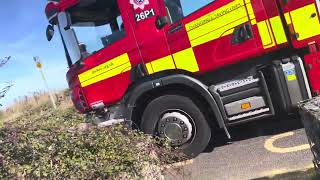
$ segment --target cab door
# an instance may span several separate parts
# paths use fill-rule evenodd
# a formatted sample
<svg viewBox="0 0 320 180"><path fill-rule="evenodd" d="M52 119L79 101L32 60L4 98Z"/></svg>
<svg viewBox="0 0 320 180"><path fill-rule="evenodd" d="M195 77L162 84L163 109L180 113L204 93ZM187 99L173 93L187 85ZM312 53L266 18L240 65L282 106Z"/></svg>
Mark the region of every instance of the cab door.
<svg viewBox="0 0 320 180"><path fill-rule="evenodd" d="M166 10L172 24L165 28L169 46L176 65L178 69L182 69L191 72L201 72L212 71L228 64L232 64L245 59L258 53L259 49L256 42L260 40L255 27L251 23L255 18L250 1L238 0L200 0L196 2L185 0L161 0L165 5Z"/></svg>
<svg viewBox="0 0 320 180"><path fill-rule="evenodd" d="M157 17L161 17L165 16L165 12L161 11L159 7L158 0L128 0L126 1L128 9L128 12L127 12L133 28L137 44L139 48L141 54L142 60L149 74L160 72L164 70L173 69L175 68L175 66L171 59L171 54L167 42L164 30L156 28L156 23Z"/></svg>

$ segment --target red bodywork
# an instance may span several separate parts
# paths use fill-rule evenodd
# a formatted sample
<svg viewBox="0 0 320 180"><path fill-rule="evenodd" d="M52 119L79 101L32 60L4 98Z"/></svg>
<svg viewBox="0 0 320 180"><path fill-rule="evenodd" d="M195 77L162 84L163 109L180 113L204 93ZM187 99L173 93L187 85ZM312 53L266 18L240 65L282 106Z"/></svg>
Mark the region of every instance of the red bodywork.
<svg viewBox="0 0 320 180"><path fill-rule="evenodd" d="M156 15L138 23L135 19L135 14L141 13L140 9L135 10L128 0L118 0L118 4L126 31L126 37L107 47L101 50L84 60L84 66L80 69L73 65L67 73L67 79L73 95L73 100L76 106L80 111L85 112L91 109L94 104L101 102L108 106L118 102L122 99L128 88L132 83L129 70L112 77L85 87L81 87L79 80L78 75L95 67L124 53L128 54L130 61L132 67L139 64L147 64L153 61L176 53L192 47L199 70L193 73L200 74L213 71L228 65L233 64L273 52L287 49L292 47L296 49L308 47L311 42L316 46L318 46L320 39L319 35L302 40L298 40L294 35L294 27L290 27L289 23L282 21L280 28L285 29L288 23L290 37L286 36L284 42L279 43L274 39L272 44L268 45L263 42L261 30L258 26L259 22L266 22L270 27L271 19L275 17L284 18L283 13L287 13L310 4L316 5L315 0L292 0L285 4L284 1L268 0L243 0L243 2L251 2L255 20L249 19L247 23L251 23L253 37L246 41L240 44L232 44L233 34L223 35L218 38L193 47L189 39L186 27L187 24L194 21L207 14L227 5L236 0L218 0L204 7L179 21L165 27L159 31L156 27L155 23L157 16L166 16L166 11L163 0L149 0L149 7L155 10ZM320 83L317 77L320 75L319 55L317 48L314 52L306 56L306 63L313 65L309 70L309 78L314 91L316 92L320 90ZM66 11L80 2L77 0L62 0L58 3L49 3L46 9L46 13L54 10L59 12ZM174 28L181 26L177 32L170 33ZM274 29L269 28L271 34L276 37ZM234 17L236 22L238 17ZM247 7L248 12L251 10Z"/></svg>

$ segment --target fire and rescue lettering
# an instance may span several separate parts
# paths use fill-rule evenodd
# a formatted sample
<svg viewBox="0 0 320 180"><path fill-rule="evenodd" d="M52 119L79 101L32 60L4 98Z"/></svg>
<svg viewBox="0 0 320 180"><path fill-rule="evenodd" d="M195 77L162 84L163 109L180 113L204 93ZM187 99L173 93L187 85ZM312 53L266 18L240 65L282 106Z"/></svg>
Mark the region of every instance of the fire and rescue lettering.
<svg viewBox="0 0 320 180"><path fill-rule="evenodd" d="M250 0L246 0L245 3L241 0L234 0L234 1L216 10L190 22L185 25L191 46L191 47L150 62L146 64L147 71L151 74L162 71L172 69L182 69L191 72L198 72L199 70L197 60L194 53L193 48L224 36L231 35L236 27L242 24L250 22L252 26L257 26L264 49L275 47L278 44L282 44L287 42L287 39L280 16L271 17L268 19L257 22ZM131 64L127 53L124 54L79 75L79 79L82 87L85 87L95 83L112 77L127 71L131 70ZM298 40L302 40L320 34L313 29L306 29L302 27L305 17L310 18L305 15L305 12L315 11L315 4L312 4L284 14L288 24L293 24L294 28L300 31L301 35ZM136 14L136 21L140 21L155 15L154 14L154 9L143 11L140 14ZM309 20L311 24L316 24L320 29L320 24L315 22L319 20L317 17ZM146 1L138 1L142 3ZM188 58L188 62L184 60Z"/></svg>
<svg viewBox="0 0 320 180"><path fill-rule="evenodd" d="M112 62L107 62L106 64L102 64L104 65L100 67L96 69L95 68L92 72L91 71L92 75L96 75L95 74L100 72L104 70L112 67L113 65L114 67L114 63Z"/></svg>
<svg viewBox="0 0 320 180"><path fill-rule="evenodd" d="M191 46L194 47L225 36L232 34L234 28L249 21L248 12L244 3L243 0L236 0L226 5L219 8L214 11L203 16L185 25Z"/></svg>
<svg viewBox="0 0 320 180"><path fill-rule="evenodd" d="M199 27L211 21L215 20L215 19L225 15L233 11L242 6L243 5L239 3L230 7L230 8L228 7L224 9L221 10L223 11L215 11L211 14L209 14L205 16L204 17L199 19L200 20L193 22L195 23L190 23L189 27L188 25L188 30L191 30Z"/></svg>
<svg viewBox="0 0 320 180"><path fill-rule="evenodd" d="M82 73L78 76L82 87L85 87L90 85L110 78L120 74L131 70L131 63L129 57L127 53L123 54L110 60L87 71L83 73Z"/></svg>

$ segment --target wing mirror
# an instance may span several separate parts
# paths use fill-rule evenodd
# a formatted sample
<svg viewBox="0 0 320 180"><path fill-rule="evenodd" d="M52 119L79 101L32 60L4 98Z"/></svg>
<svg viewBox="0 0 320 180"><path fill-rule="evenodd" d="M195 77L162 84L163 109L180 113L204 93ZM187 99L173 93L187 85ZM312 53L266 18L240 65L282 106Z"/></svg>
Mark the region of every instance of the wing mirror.
<svg viewBox="0 0 320 180"><path fill-rule="evenodd" d="M159 29L161 29L166 25L169 23L169 18L168 20L167 16L158 16L156 19L156 24L155 22L157 29L161 30Z"/></svg>
<svg viewBox="0 0 320 180"><path fill-rule="evenodd" d="M54 35L54 27L52 25L48 25L47 28L46 32L46 36L48 41L51 41Z"/></svg>

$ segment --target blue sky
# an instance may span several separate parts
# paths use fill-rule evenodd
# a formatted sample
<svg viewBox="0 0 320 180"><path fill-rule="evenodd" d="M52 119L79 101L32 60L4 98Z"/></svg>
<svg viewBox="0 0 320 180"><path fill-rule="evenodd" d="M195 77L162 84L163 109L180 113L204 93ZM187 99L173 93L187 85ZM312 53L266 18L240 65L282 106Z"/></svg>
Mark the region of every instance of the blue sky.
<svg viewBox="0 0 320 180"><path fill-rule="evenodd" d="M47 42L45 34L46 27L48 24L44 11L47 1L45 0L33 0L29 1L23 0L7 0L0 5L0 20L1 24L0 31L0 57L13 56L10 62L0 69L0 88L3 87L3 83L11 82L15 85L10 90L6 97L0 100L0 103L5 107L13 103L14 100L24 96L32 95L33 92L45 91L44 85L39 72L35 67L33 60L33 56L39 56L41 59L44 65L43 69L48 80L49 87L53 90L59 90L67 88L67 85L65 75L68 68L65 59L64 52L60 38L57 33L51 42ZM186 4L183 4L185 15L213 1L211 0L198 0L196 6L190 1L185 1Z"/></svg>
<svg viewBox="0 0 320 180"><path fill-rule="evenodd" d="M48 80L48 84L52 90L58 90L67 88L67 85L65 76L67 69L67 63L66 63L62 46L59 36L56 35L51 42L47 42L45 32L48 23L44 13L44 9L46 4L46 0L33 0L29 1L21 0L4 1L0 7L0 20L1 24L0 33L0 57L13 56L10 62L0 69L0 85L6 82L12 82L14 85L5 98L0 100L0 104L7 106L11 104L13 100L26 95L31 95L33 92L45 90L44 85L39 72L35 67L33 60L33 56L38 56L42 59L44 66L44 71Z"/></svg>

